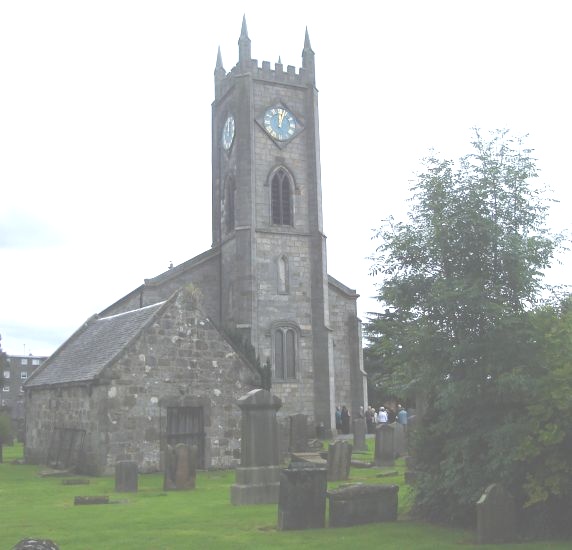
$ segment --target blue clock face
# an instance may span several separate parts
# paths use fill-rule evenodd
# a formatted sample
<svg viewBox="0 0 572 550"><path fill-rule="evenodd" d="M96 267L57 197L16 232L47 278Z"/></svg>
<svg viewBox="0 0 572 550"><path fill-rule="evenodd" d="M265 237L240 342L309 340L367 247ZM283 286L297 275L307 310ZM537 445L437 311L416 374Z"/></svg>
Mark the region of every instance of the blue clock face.
<svg viewBox="0 0 572 550"><path fill-rule="evenodd" d="M263 121L264 128L272 138L281 141L286 141L293 137L297 128L297 122L294 116L286 109L282 107L274 107L266 110Z"/></svg>
<svg viewBox="0 0 572 550"><path fill-rule="evenodd" d="M222 145L225 150L229 150L232 144L234 138L235 128L235 121L232 115L226 119L223 129L222 136Z"/></svg>

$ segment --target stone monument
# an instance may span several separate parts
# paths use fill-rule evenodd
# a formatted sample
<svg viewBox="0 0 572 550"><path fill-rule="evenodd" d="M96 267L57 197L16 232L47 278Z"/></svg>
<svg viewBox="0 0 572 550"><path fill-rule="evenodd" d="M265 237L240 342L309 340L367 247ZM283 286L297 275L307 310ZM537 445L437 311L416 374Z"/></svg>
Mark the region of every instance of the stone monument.
<svg viewBox="0 0 572 550"><path fill-rule="evenodd" d="M327 469L312 464L302 463L291 463L289 467L280 471L280 486L278 508L278 530L285 530L323 528L325 523L327 480Z"/></svg>
<svg viewBox="0 0 572 550"><path fill-rule="evenodd" d="M388 424L381 424L376 427L375 440L375 445L374 462L375 466L394 466L395 462L394 435L394 427Z"/></svg>
<svg viewBox="0 0 572 550"><path fill-rule="evenodd" d="M362 451L367 451L366 437L367 429L366 422L364 418L358 418L353 420L353 450L357 452Z"/></svg>
<svg viewBox="0 0 572 550"><path fill-rule="evenodd" d="M237 404L242 413L241 430L241 464L236 470L235 484L231 486L231 503L237 505L271 503L277 503L279 496L280 477L278 435L278 426L275 414L282 404L281 400L266 390L256 389L238 399Z"/></svg>
<svg viewBox="0 0 572 550"><path fill-rule="evenodd" d="M173 447L168 445L166 453L166 461L164 477L164 490L187 490L194 489L196 485L196 471L198 460L198 449L195 445L191 446L181 443Z"/></svg>
<svg viewBox="0 0 572 550"><path fill-rule="evenodd" d="M136 461L118 461L115 466L115 492L138 492L138 466Z"/></svg>
<svg viewBox="0 0 572 550"><path fill-rule="evenodd" d="M349 477L351 463L352 449L352 445L344 440L339 440L334 443L329 445L327 462L328 466L328 481L334 481L347 480Z"/></svg>

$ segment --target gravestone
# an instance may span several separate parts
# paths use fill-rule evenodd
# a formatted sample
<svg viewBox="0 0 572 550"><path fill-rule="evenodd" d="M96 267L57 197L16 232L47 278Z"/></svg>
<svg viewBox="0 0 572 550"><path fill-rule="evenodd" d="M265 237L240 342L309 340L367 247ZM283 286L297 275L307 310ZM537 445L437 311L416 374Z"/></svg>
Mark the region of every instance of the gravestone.
<svg viewBox="0 0 572 550"><path fill-rule="evenodd" d="M290 415L289 445L289 452L306 452L308 449L308 427L307 423L308 419L307 415L303 414Z"/></svg>
<svg viewBox="0 0 572 550"><path fill-rule="evenodd" d="M37 539L27 538L18 542L11 550L59 550L59 546L51 540L47 539Z"/></svg>
<svg viewBox="0 0 572 550"><path fill-rule="evenodd" d="M320 528L325 526L326 497L327 483L327 469L305 463L291 463L288 468L280 471L280 484L278 506L278 530L286 530Z"/></svg>
<svg viewBox="0 0 572 550"><path fill-rule="evenodd" d="M136 461L118 461L115 466L115 492L138 492L138 466Z"/></svg>
<svg viewBox="0 0 572 550"><path fill-rule="evenodd" d="M374 462L375 466L394 466L395 462L394 437L394 428L388 424L381 424L376 426L375 439L375 445Z"/></svg>
<svg viewBox="0 0 572 550"><path fill-rule="evenodd" d="M196 445L191 446L181 443L173 447L168 445L165 454L165 468L163 490L187 490L194 489L196 485L196 470L198 462L198 449Z"/></svg>
<svg viewBox="0 0 572 550"><path fill-rule="evenodd" d="M404 456L407 454L406 431L406 427L398 422L391 424L394 430L394 448L395 456Z"/></svg>
<svg viewBox="0 0 572 550"><path fill-rule="evenodd" d="M392 521L396 521L397 517L399 487L395 485L368 485L356 484L326 492L329 500L329 527L346 527L369 523Z"/></svg>
<svg viewBox="0 0 572 550"><path fill-rule="evenodd" d="M366 436L367 429L366 422L364 418L358 418L353 420L353 451L367 451Z"/></svg>
<svg viewBox="0 0 572 550"><path fill-rule="evenodd" d="M477 544L488 544L514 542L516 538L516 512L514 499L503 487L497 484L493 484L488 487L480 498L476 505L477 513Z"/></svg>
<svg viewBox="0 0 572 550"><path fill-rule="evenodd" d="M334 444L330 444L328 448L327 465L328 463L328 481L348 480L349 476L352 452L352 445L344 440L337 440Z"/></svg>
<svg viewBox="0 0 572 550"><path fill-rule="evenodd" d="M241 432L241 464L236 470L235 484L231 486L231 503L236 505L274 503L278 503L280 480L279 453L278 440L278 427L276 417L276 412L281 406L281 400L266 390L256 389L238 399L237 405L242 411Z"/></svg>

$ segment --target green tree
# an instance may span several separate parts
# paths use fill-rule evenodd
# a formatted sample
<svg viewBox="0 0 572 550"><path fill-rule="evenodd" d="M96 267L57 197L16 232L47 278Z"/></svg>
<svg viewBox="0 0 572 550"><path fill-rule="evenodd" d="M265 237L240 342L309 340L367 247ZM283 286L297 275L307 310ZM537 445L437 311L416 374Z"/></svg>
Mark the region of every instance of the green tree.
<svg viewBox="0 0 572 550"><path fill-rule="evenodd" d="M502 482L515 492L523 485L524 468L515 468L516 450L524 436L523 407L528 379L527 366L538 357L529 310L537 304L542 288L542 272L548 267L561 238L546 229L548 202L543 190L531 184L537 173L530 149L525 148L522 139L512 139L506 131L496 131L487 140L476 130L472 153L455 162L430 156L412 188L413 197L408 222L387 222L376 235L380 243L373 258L372 274L384 276L377 296L387 310L371 318L366 330L373 352L383 358L383 369L372 376L394 388L395 394L423 395L426 408L413 446L419 471L414 510L424 518L468 524L474 517L474 504L488 483ZM516 496L524 503L522 491Z"/></svg>
<svg viewBox="0 0 572 550"><path fill-rule="evenodd" d="M8 369L9 364L8 363L8 359L7 355L2 349L2 344L1 342L2 338L0 334L0 391L3 387L5 382L4 377L4 371Z"/></svg>

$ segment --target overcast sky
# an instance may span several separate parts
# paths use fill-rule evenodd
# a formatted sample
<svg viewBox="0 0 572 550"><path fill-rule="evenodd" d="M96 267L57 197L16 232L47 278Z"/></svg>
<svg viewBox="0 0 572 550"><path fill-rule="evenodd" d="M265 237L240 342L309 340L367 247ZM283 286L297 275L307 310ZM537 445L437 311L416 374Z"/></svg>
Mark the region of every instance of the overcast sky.
<svg viewBox="0 0 572 550"><path fill-rule="evenodd" d="M508 128L517 135L529 134L528 145L534 149L543 181L550 185L561 202L554 207L550 223L556 231L570 226L571 199L570 162L572 120L570 62L572 42L566 1L359 1L220 1L201 4L189 1L99 0L2 1L0 7L0 329L3 349L11 354L50 354L86 320L149 279L211 247L211 104L214 98L213 74L219 45L227 72L237 63L241 18L246 14L253 58L300 67L306 26L316 55L316 77L319 93L324 227L328 240L328 273L359 292L359 316L380 308L373 299L376 280L368 275L374 249L373 232L389 214L404 219L411 180L431 147L453 160L470 151L471 128ZM567 256L563 265L550 274L554 282L572 283Z"/></svg>

